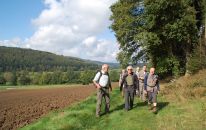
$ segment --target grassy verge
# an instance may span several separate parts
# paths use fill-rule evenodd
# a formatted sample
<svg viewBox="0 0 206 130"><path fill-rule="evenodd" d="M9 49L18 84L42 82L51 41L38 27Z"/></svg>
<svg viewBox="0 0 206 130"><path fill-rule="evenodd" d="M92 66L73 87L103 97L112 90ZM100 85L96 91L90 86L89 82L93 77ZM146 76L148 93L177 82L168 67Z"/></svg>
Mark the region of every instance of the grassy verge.
<svg viewBox="0 0 206 130"><path fill-rule="evenodd" d="M22 130L152 130L150 129L157 130L195 130L193 129L204 130L206 127L206 105L205 98L189 100L185 102L178 102L171 100L169 100L163 96L159 95L158 97L159 103L159 109L158 114L154 114L147 110L147 105L141 102L136 97L134 109L128 112L123 110L123 106L124 106L122 97L121 97L118 89L115 89L111 95L111 113L107 115L104 115L99 118L95 118L95 106L96 102L95 95L90 97L84 101L62 110L52 112L46 116L36 122L21 129Z"/></svg>

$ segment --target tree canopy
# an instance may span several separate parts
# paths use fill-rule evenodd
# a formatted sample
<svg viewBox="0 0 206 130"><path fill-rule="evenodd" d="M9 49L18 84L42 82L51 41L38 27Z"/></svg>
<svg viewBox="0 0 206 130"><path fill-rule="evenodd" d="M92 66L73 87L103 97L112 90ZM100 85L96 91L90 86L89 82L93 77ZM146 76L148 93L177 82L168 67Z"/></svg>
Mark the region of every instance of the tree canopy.
<svg viewBox="0 0 206 130"><path fill-rule="evenodd" d="M205 0L120 0L111 6L112 14L110 18L112 22L111 28L115 33L115 35L120 46L120 51L117 57L123 67L124 67L128 64L137 64L137 62L149 62L151 66L156 67L158 72L164 75L175 75L184 74L186 71L189 59L197 46L198 46L198 41L200 28L204 25L205 13Z"/></svg>

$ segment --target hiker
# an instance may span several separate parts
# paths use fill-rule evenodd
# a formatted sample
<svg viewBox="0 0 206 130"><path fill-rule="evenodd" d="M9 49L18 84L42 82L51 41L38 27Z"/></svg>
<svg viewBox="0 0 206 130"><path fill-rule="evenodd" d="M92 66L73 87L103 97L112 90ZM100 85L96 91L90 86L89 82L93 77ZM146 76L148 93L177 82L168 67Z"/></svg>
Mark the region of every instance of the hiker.
<svg viewBox="0 0 206 130"><path fill-rule="evenodd" d="M139 80L139 78L138 77L140 68L138 67L137 66L135 73L137 76L137 80ZM139 96L140 95L138 90L136 88L136 93L135 91L136 96ZM140 90L140 89L139 88L139 90Z"/></svg>
<svg viewBox="0 0 206 130"><path fill-rule="evenodd" d="M159 85L158 76L154 74L155 72L155 68L150 68L150 72L149 74L145 76L144 85L145 83L144 87L144 90L147 91L148 95L148 102L149 110L152 110L155 114L157 111L157 94L158 94L160 90Z"/></svg>
<svg viewBox="0 0 206 130"><path fill-rule="evenodd" d="M126 73L126 70L124 69L122 69L119 79L119 86L120 88L123 77ZM121 92L122 96L123 98L124 96L124 91ZM123 87L124 89L124 84Z"/></svg>
<svg viewBox="0 0 206 130"><path fill-rule="evenodd" d="M147 93L145 93L144 88L144 81L146 74L147 76L146 66L145 64L142 68L142 70L138 73L138 77L139 81L138 79L139 83L139 90L140 98L144 103L146 101L146 97Z"/></svg>
<svg viewBox="0 0 206 130"><path fill-rule="evenodd" d="M127 72L123 77L120 88L120 92L121 91L124 91L125 101L125 110L127 111L133 108L134 97L135 91L138 87L137 77L135 73L134 74L132 66L128 66L127 68ZM123 90L121 89L123 88ZM124 89L123 87L124 86Z"/></svg>
<svg viewBox="0 0 206 130"><path fill-rule="evenodd" d="M137 67L135 72L137 76L138 76L140 68L138 67Z"/></svg>
<svg viewBox="0 0 206 130"><path fill-rule="evenodd" d="M108 71L109 69L109 65L107 64L103 64L102 66L102 70L96 73L95 78L94 76L93 82L97 89L97 96L96 113L96 117L100 117L101 107L102 102L102 98L104 98L106 103L105 108L105 113L109 113L110 103L109 88L111 92L112 90L112 88L110 79Z"/></svg>

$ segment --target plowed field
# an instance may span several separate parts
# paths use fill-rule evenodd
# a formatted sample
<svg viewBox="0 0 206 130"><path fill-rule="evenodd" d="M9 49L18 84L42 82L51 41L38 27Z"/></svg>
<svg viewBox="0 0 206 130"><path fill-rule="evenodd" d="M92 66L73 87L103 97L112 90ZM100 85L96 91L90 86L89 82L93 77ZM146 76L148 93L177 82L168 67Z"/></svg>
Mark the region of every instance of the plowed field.
<svg viewBox="0 0 206 130"><path fill-rule="evenodd" d="M49 111L57 109L66 107L75 102L77 102L89 96L94 92L95 92L95 88L91 85L89 86L67 87L40 89L20 89L8 90L0 91L0 130L16 129L20 127L24 126L36 120L49 112Z"/></svg>

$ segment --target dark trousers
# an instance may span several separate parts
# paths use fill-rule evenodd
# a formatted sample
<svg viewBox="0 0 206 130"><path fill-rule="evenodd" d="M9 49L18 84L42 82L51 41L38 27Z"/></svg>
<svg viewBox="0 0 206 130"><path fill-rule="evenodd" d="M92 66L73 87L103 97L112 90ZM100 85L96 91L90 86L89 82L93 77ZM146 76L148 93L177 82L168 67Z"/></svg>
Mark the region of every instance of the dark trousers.
<svg viewBox="0 0 206 130"><path fill-rule="evenodd" d="M103 97L105 100L106 105L105 106L105 112L108 113L109 111L110 106L110 102L109 89L107 88L102 88L98 90L97 91L97 100L96 111L96 115L100 115L102 102Z"/></svg>
<svg viewBox="0 0 206 130"><path fill-rule="evenodd" d="M132 87L125 87L124 89L124 93L125 97L124 95L125 99L125 109L128 110L133 108L134 98L134 88Z"/></svg>

